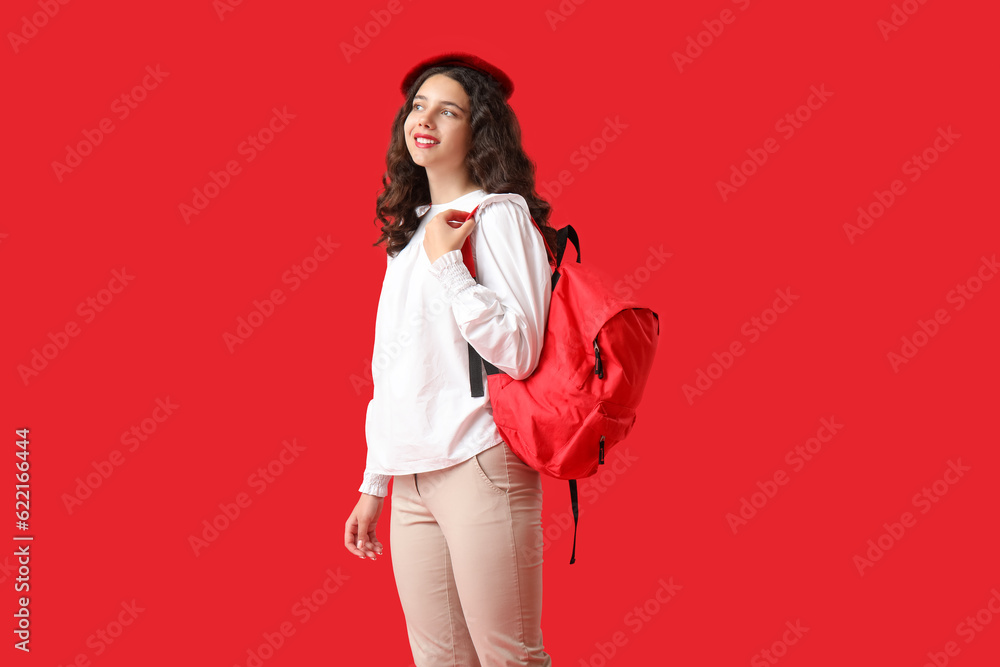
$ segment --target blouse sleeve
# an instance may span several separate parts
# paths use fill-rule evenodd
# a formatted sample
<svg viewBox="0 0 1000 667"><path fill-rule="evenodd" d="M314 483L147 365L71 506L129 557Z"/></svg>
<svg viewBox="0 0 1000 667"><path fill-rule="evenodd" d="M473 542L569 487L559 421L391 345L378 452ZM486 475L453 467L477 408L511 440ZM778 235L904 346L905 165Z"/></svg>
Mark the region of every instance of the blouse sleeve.
<svg viewBox="0 0 1000 667"><path fill-rule="evenodd" d="M359 490L362 493L380 497L384 497L388 495L388 484L392 477L391 475L386 475L366 472L363 477L363 482Z"/></svg>
<svg viewBox="0 0 1000 667"><path fill-rule="evenodd" d="M368 472L367 466L363 476L363 482L358 490L359 492L379 497L384 497L388 495L388 483L392 479L392 475L388 475ZM392 257L386 252L387 262L387 267L391 263ZM371 406L371 402L369 402L369 410Z"/></svg>
<svg viewBox="0 0 1000 667"><path fill-rule="evenodd" d="M500 200L482 206L477 212L478 221L472 232L479 283L473 278L464 264L461 249L450 251L437 258L428 270L443 286L462 335L484 359L517 380L525 379L534 371L540 358L551 295L551 271L543 238L523 207L509 200Z"/></svg>

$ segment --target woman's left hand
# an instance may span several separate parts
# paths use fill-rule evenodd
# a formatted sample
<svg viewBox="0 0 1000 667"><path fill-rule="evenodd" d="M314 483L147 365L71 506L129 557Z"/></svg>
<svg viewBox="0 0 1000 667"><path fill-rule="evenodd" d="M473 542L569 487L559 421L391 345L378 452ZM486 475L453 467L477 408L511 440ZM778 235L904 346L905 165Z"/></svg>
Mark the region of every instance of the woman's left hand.
<svg viewBox="0 0 1000 667"><path fill-rule="evenodd" d="M431 265L444 254L453 250L461 249L467 236L471 233L476 221L474 217L464 223L460 222L468 216L468 212L455 209L449 209L434 216L427 224L423 241L423 246ZM455 218L459 219L453 222Z"/></svg>

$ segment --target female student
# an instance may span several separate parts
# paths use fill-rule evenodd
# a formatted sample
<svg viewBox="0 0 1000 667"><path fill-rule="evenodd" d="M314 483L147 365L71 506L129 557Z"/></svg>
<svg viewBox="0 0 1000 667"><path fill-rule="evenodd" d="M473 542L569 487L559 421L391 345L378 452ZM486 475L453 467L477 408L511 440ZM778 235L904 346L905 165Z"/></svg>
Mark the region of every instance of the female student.
<svg viewBox="0 0 1000 667"><path fill-rule="evenodd" d="M515 379L526 379L538 365L551 296L551 269L542 233L552 246L556 231L547 223L551 206L535 193L534 166L522 148L519 124L507 101L514 87L505 73L475 55L452 53L425 60L409 71L401 86L406 100L393 122L386 172L376 209L388 260L377 310L372 366L374 393L366 414L367 463L359 500L345 524L345 547L358 557L376 560L384 551L375 531L389 483L393 479L390 531L393 570L416 667L551 665L541 633L542 579L541 483L539 473L519 460L501 438L493 421L485 372L481 367L485 396L471 396L468 344L492 364ZM463 261L461 247L470 236L477 276L474 280ZM474 219L461 223L478 204Z"/></svg>

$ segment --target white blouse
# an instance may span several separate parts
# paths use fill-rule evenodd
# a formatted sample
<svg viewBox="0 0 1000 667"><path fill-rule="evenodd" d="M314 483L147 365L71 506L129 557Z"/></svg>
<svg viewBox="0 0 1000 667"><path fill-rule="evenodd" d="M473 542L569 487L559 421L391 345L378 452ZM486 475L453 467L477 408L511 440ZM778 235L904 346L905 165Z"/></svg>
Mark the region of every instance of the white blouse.
<svg viewBox="0 0 1000 667"><path fill-rule="evenodd" d="M482 368L484 397L471 397L467 341L486 360L515 379L526 379L538 365L551 297L551 272L542 235L531 221L525 198L516 194L486 194L481 188L447 203L415 208L421 222L405 248L395 258L388 256L376 317L372 371L374 390L366 415L367 462L361 492L376 496L387 496L390 476L436 470L456 465L502 441L493 420L486 372ZM431 264L422 245L427 222L449 207L470 212L478 203L477 221L470 235L479 283L464 265L461 249L447 252Z"/></svg>

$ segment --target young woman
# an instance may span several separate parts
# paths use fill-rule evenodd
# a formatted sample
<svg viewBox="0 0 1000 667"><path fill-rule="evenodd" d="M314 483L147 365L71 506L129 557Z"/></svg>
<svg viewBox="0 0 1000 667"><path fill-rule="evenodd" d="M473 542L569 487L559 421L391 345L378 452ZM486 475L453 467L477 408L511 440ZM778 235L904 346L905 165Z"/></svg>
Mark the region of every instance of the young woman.
<svg viewBox="0 0 1000 667"><path fill-rule="evenodd" d="M416 667L500 665L551 665L541 633L542 578L541 486L539 473L520 461L502 440L492 418L485 372L482 368L485 396L471 396L468 343L486 360L515 379L527 378L538 365L551 295L551 269L542 234L554 245L556 231L547 224L550 206L534 192L534 167L522 148L519 124L507 101L514 87L503 71L472 55L451 53L427 60L414 67L403 80L405 103L394 120L383 185L376 209L388 260L377 311L372 368L375 392L366 414L367 463L359 501L345 524L345 548L361 558L375 560L385 551L375 532L390 478L393 482L390 528L393 570ZM462 245L468 236L472 245L478 282L463 264ZM461 223L478 204L474 219Z"/></svg>

